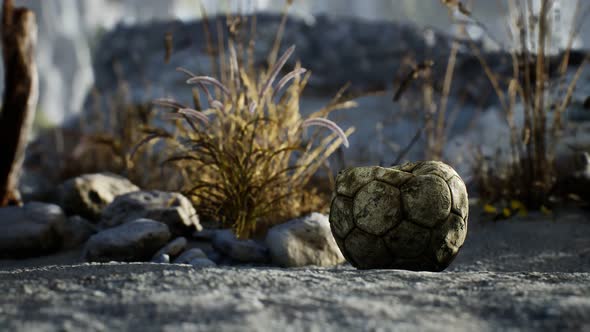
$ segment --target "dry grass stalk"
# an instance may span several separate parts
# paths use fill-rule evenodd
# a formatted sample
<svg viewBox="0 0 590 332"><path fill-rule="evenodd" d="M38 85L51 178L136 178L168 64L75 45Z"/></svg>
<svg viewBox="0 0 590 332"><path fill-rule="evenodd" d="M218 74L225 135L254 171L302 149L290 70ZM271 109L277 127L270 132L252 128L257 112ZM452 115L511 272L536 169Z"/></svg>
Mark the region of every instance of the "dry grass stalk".
<svg viewBox="0 0 590 332"><path fill-rule="evenodd" d="M226 226L231 226L239 238L246 238L261 234L270 226L309 211L319 205L314 193L308 189L308 184L316 172L341 145L348 145L347 136L353 132L352 128L344 131L326 117L333 111L355 105L337 99L305 120L299 110L300 99L309 75L299 64L279 80L279 76L295 48L291 47L278 58L280 41L286 18L285 12L278 32L276 42L268 58L269 67L265 70L252 67L253 46L251 41L246 48L231 30L227 46L222 40L218 44L218 67L222 69L221 80L206 76L199 76L185 69L178 69L187 76L187 83L194 86L208 98L208 107L193 109L170 100L156 100L156 104L169 110L178 131L165 139L176 145L165 162L185 173L188 177L183 192L194 201L200 214L210 218L219 219ZM310 140L305 139L305 131L311 127L328 129L333 133L316 141L317 130Z"/></svg>
<svg viewBox="0 0 590 332"><path fill-rule="evenodd" d="M394 95L394 101L399 101L402 95L409 87L411 83L420 79L422 87L422 105L424 113L423 121L424 123L423 127L419 128L409 143L399 154L394 163L394 165L402 161L406 155L424 134L426 145L424 155L425 160L442 160L443 156L444 148L448 134L448 128L453 125L448 116L448 102L451 91L456 62L460 44L456 39L452 44L451 51L446 67L441 96L438 100L435 97L435 89L432 77L432 68L434 63L431 59L414 66L411 71L405 79L401 81L400 85ZM444 5L449 7L450 10L459 10L462 12L469 13L466 6L462 3L458 1L443 1Z"/></svg>
<svg viewBox="0 0 590 332"><path fill-rule="evenodd" d="M556 87L550 76L549 59L546 52L550 46L551 32L548 17L555 0L541 0L539 11L535 13L531 2L508 0L509 11L516 14L516 25L519 32L513 36L518 46L512 51L513 65L513 77L504 79L492 71L474 42L470 42L472 49L478 58L498 97L510 130L511 152L511 159L508 164L498 161L493 166L481 155L476 164L475 172L483 200L490 202L517 200L532 208L538 208L547 205L551 199L550 195L556 183L557 175L554 168L555 150L563 125L563 115L569 105L573 92L588 58L585 59L570 82L566 84L566 76L569 65L569 57L575 36L578 30L574 21L559 69L560 78ZM517 125L516 118L522 107L523 126ZM534 43L537 49L531 49L531 35L534 35ZM552 104L557 106L551 118L549 116Z"/></svg>

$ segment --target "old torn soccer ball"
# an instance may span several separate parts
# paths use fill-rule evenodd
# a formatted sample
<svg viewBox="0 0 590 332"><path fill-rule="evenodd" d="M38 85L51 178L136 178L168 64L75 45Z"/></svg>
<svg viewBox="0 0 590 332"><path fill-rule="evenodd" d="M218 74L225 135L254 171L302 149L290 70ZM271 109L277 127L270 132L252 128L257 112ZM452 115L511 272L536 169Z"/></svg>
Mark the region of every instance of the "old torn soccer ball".
<svg viewBox="0 0 590 332"><path fill-rule="evenodd" d="M335 193L331 202L330 221L332 232L345 258L354 266L360 269L384 268L423 271L441 271L448 267L463 245L467 233L468 213L468 197L465 184L455 170L441 162L429 161L427 162L410 163L389 168L377 167L362 167L343 170L337 176Z"/></svg>

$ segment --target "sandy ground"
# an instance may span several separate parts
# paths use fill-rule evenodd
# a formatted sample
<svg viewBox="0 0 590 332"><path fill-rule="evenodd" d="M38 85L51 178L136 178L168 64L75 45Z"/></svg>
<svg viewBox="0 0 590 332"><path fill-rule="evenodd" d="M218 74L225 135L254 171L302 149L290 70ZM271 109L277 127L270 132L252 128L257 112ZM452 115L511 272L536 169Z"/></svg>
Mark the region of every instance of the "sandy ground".
<svg viewBox="0 0 590 332"><path fill-rule="evenodd" d="M537 215L495 223L471 219L468 239L459 256L448 270L442 273L422 273L380 270L358 271L348 265L327 269L317 268L295 269L228 267L200 270L178 265L132 264L80 264L78 251L40 259L23 261L0 261L0 330L19 331L108 331L112 330L173 331L207 330L212 331L285 330L333 331L384 330L458 331L539 330L590 330L590 219L585 212L570 212L557 214L550 218Z"/></svg>

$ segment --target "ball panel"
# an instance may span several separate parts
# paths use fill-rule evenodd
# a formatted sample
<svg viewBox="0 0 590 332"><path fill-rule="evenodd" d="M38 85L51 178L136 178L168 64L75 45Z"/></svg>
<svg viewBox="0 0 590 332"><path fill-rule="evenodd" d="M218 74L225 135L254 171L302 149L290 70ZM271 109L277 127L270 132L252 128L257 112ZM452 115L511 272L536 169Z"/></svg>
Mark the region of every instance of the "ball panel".
<svg viewBox="0 0 590 332"><path fill-rule="evenodd" d="M382 239L374 235L365 232L357 228L349 234L345 240L346 251L351 255L351 264L360 269L381 268L386 268L391 266L392 258L387 247Z"/></svg>
<svg viewBox="0 0 590 332"><path fill-rule="evenodd" d="M428 246L430 241L431 235L430 229L416 225L407 221L403 221L401 224L386 234L384 239L386 244L394 256L398 258L415 258L420 256Z"/></svg>
<svg viewBox="0 0 590 332"><path fill-rule="evenodd" d="M332 228L333 233L341 238L345 238L354 226L353 207L353 203L351 198L346 197L337 195L333 200L331 205L329 217L330 224Z"/></svg>
<svg viewBox="0 0 590 332"><path fill-rule="evenodd" d="M398 189L388 184L374 180L359 190L354 199L353 207L355 224L362 230L374 235L382 235L395 226L401 221L400 194Z"/></svg>
<svg viewBox="0 0 590 332"><path fill-rule="evenodd" d="M433 231L431 247L434 249L434 255L437 263L446 268L451 262L457 254L459 249L463 244L465 240L467 232L467 228L466 225L461 217L453 213L451 213L447 220L439 227Z"/></svg>
<svg viewBox="0 0 590 332"><path fill-rule="evenodd" d="M464 183L458 176L453 176L448 182L452 197L452 211L458 214L463 218L467 218L469 208L469 204L467 190Z"/></svg>
<svg viewBox="0 0 590 332"><path fill-rule="evenodd" d="M453 177L458 175L454 169L447 165L441 162L437 161L427 161L419 164L412 172L412 174L417 175L435 175L440 177L444 180L447 181Z"/></svg>
<svg viewBox="0 0 590 332"><path fill-rule="evenodd" d="M374 179L374 175L376 171L377 167L360 167L356 168L350 168L342 171L337 175L336 182L336 193L342 195L353 198L359 189L367 184Z"/></svg>
<svg viewBox="0 0 590 332"><path fill-rule="evenodd" d="M440 268L441 271L448 267L457 255L458 253L458 248L446 246L447 245L441 245L440 247L436 249L435 254L435 258L437 263Z"/></svg>
<svg viewBox="0 0 590 332"><path fill-rule="evenodd" d="M431 228L447 218L451 209L451 195L449 187L446 182L439 177L434 175L425 175L412 178L401 188L402 206L407 218L411 221L419 225Z"/></svg>
<svg viewBox="0 0 590 332"><path fill-rule="evenodd" d="M400 170L389 168L381 168L381 167L376 170L375 179L389 184L396 187L400 187L413 177L413 175L409 173Z"/></svg>
<svg viewBox="0 0 590 332"><path fill-rule="evenodd" d="M356 266L348 252L347 252L344 239L334 234L333 233L335 241L339 248L346 261L350 263L354 266Z"/></svg>
<svg viewBox="0 0 590 332"><path fill-rule="evenodd" d="M404 172L408 172L410 173L421 163L415 162L408 162L410 163L405 163L401 165L398 165L391 168L397 169Z"/></svg>
<svg viewBox="0 0 590 332"><path fill-rule="evenodd" d="M439 229L444 233L446 233L445 240L448 244L454 246L458 248L462 246L466 238L467 230L467 226L461 216L451 213L449 217L446 222L441 225ZM434 231L437 233L439 231Z"/></svg>

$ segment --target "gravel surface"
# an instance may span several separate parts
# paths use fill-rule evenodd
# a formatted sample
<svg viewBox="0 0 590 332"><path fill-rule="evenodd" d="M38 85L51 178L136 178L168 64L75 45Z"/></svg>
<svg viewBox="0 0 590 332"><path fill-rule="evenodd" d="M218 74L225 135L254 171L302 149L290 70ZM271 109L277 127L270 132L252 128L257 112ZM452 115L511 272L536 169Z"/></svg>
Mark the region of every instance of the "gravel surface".
<svg viewBox="0 0 590 332"><path fill-rule="evenodd" d="M525 219L496 222L471 222L467 241L458 258L445 273L422 273L384 270L358 271L348 265L332 268L280 269L276 268L230 267L199 269L181 265L141 264L78 264L79 256L74 251L49 258L17 262L0 261L0 330L15 331L103 331L118 330L163 331L204 330L213 331L304 330L314 331L409 330L432 331L565 330L590 331L590 223L586 214L576 212L557 215L553 218L534 216ZM52 265L60 263L77 263L73 265Z"/></svg>
<svg viewBox="0 0 590 332"><path fill-rule="evenodd" d="M382 329L434 331L446 330L461 331L482 331L505 330L516 327L528 330L586 330L590 328L590 273L536 273L472 272L416 273L401 271L357 271L350 267L334 269L303 269L295 270L240 268L220 268L196 270L189 267L148 264L108 264L58 267L0 274L0 286L2 290L0 328L8 331L57 330L101 331L106 330L170 330L242 331L247 330L365 330Z"/></svg>

